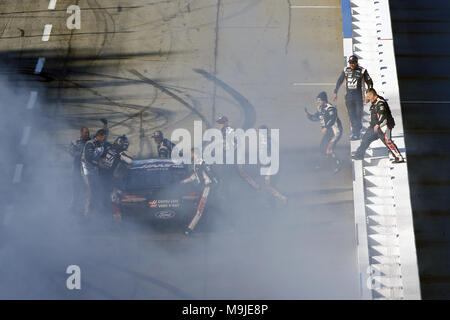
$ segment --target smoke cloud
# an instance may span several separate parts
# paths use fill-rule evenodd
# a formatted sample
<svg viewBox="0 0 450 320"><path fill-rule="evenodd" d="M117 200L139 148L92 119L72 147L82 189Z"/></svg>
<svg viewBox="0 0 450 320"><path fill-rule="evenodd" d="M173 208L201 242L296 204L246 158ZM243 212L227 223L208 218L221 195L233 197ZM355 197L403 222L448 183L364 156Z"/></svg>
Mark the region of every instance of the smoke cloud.
<svg viewBox="0 0 450 320"><path fill-rule="evenodd" d="M69 209L72 196L71 160L66 149L70 141L78 138L80 125L88 126L92 135L101 125L98 113L67 117L61 112L50 112L63 106L45 82L29 81L29 77L0 78L1 115L0 164L1 175L0 290L0 299L342 299L358 297L358 279L353 234L353 203L351 199L351 174L348 160L340 176L333 177L318 154L319 128L304 118L303 106L310 105L317 93L309 88L299 92L285 89L295 80L306 79L313 82L312 62L307 60L296 63L296 57L287 54L294 44L291 26L289 47L275 32L279 28L288 31L286 6L274 8L273 28L267 28L262 38L253 37L254 26L262 25L257 16L276 1L247 1L231 3L222 14L230 27L235 19L245 17L246 33L239 35L239 29L226 28L219 41L229 40L233 44L222 58L217 78L236 79L227 84L190 65L193 79L205 78L217 86L217 114L226 113L232 119L241 119L240 115L250 115L241 123L233 123L235 127L257 126L269 118L268 128L279 129L280 152L278 173L271 178L271 184L289 197L288 205L283 205L264 190L265 181L256 165L243 166L250 176L256 179L262 190L256 191L239 176L235 166L220 166L215 168L222 183L212 194L205 213L193 234L187 237L182 234L182 225L154 225L143 219L128 219L120 229L115 228L107 209L100 210L89 224L84 224ZM129 122L131 155L141 159L152 157L155 153L138 151L140 130L137 122ZM69 290L66 286L68 266L79 265L81 273L81 290ZM265 57L279 57L268 61L248 58L245 66L230 59L240 50L251 46L247 55L261 54ZM173 115L170 106L161 104L151 110L164 115L164 122ZM40 92L33 110L26 109L31 91ZM156 84L142 76L126 84L131 85ZM209 96L195 111L210 112ZM21 145L25 127L31 127L29 143ZM13 182L17 164L23 165L19 181ZM203 9L190 0L192 13L215 9ZM112 127L109 140L123 133ZM240 87L240 83L251 80L258 85ZM348 150L347 146L337 150L343 157ZM218 197L218 193L229 193L227 200ZM159 94L179 102L165 91ZM322 170L314 171L316 164L323 162ZM90 72L102 71L98 63ZM309 52L317 52L319 48L303 48ZM105 86L114 80L109 79L97 86ZM72 93L71 100L84 99ZM186 28L186 34L194 33L194 28ZM207 20L204 24L209 26L214 19ZM110 119L121 116L116 111ZM90 93L87 99L99 98ZM236 32L227 38L226 32ZM225 50L219 47L219 57ZM245 99L235 89L245 93ZM112 102L108 107L119 108Z"/></svg>

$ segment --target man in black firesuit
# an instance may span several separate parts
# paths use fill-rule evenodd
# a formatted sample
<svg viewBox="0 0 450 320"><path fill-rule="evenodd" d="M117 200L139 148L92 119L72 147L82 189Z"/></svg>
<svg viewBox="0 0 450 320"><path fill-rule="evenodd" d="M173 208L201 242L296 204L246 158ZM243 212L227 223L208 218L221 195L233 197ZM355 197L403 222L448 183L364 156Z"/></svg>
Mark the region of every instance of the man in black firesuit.
<svg viewBox="0 0 450 320"><path fill-rule="evenodd" d="M152 137L157 145L158 156L159 158L170 159L171 157L172 149L176 145L166 138L164 138L163 133L158 130L153 133Z"/></svg>
<svg viewBox="0 0 450 320"><path fill-rule="evenodd" d="M351 124L352 135L350 140L357 140L360 138L362 126L363 108L363 82L365 82L369 88L373 88L373 82L366 69L365 69L358 65L358 59L354 54L348 59L349 67L344 68L336 84L336 88L334 89L333 102L335 102L337 98L337 94L340 87L345 79L347 92L345 98L347 108Z"/></svg>
<svg viewBox="0 0 450 320"><path fill-rule="evenodd" d="M370 108L371 118L370 125L363 137L360 145L353 157L353 159L358 160L364 159L365 152L372 142L378 139L382 140L394 157L395 159L392 163L403 163L404 159L394 142L391 139L392 128L395 126L395 122L392 116L391 111L385 99L377 94L376 90L372 88L367 90L366 97L366 101L372 103Z"/></svg>
<svg viewBox="0 0 450 320"><path fill-rule="evenodd" d="M104 192L104 202L105 208L109 208L110 200L110 196L113 188L116 187L123 174L123 170L126 168L126 164L132 164L133 159L125 153L129 146L128 138L124 135L123 135L116 138L112 144L105 145L105 150L100 160L101 181Z"/></svg>
<svg viewBox="0 0 450 320"><path fill-rule="evenodd" d="M342 124L338 116L337 108L328 102L327 96L326 92L320 92L317 98L317 112L311 115L305 107L305 112L308 119L312 121L320 121L321 131L323 135L320 146L320 150L321 154L334 160L335 164L334 172L337 173L340 169L340 161L337 157L334 151L335 146L342 136Z"/></svg>
<svg viewBox="0 0 450 320"><path fill-rule="evenodd" d="M188 235L193 231L203 214L207 201L210 196L211 190L211 186L217 184L218 181L210 166L206 164L204 160L201 157L199 150L193 147L191 150L192 174L180 182L183 184L192 183L201 188L201 196L196 209L196 212L193 218L186 228L185 230L185 234Z"/></svg>
<svg viewBox="0 0 450 320"><path fill-rule="evenodd" d="M73 158L72 171L72 181L73 193L70 205L70 211L77 211L78 205L81 201L80 200L80 196L82 193L83 180L81 174L81 156L85 143L91 139L88 128L82 127L80 130L80 136L78 140L72 141L70 145L68 150L70 154Z"/></svg>
<svg viewBox="0 0 450 320"><path fill-rule="evenodd" d="M93 139L89 140L85 145L81 157L81 171L85 187L85 196L84 217L89 218L91 217L93 207L98 207L99 202L101 202L101 198L99 198L99 173L100 159L104 153L104 141L106 137L106 133L104 129L98 130Z"/></svg>

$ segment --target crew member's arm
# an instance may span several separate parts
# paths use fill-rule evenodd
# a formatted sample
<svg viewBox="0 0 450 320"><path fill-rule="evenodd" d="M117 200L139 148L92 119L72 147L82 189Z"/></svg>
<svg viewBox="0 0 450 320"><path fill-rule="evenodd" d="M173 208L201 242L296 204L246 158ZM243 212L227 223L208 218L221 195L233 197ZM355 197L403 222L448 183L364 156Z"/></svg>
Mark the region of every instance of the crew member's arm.
<svg viewBox="0 0 450 320"><path fill-rule="evenodd" d="M337 81L336 86L334 90L334 93L332 99L334 101L336 101L337 97L337 93L338 93L340 87L344 81L345 77L345 73L346 72L342 71Z"/></svg>
<svg viewBox="0 0 450 320"><path fill-rule="evenodd" d="M317 121L321 120L319 118L319 112L317 112L313 114L309 113L307 109L308 108L305 108L305 112L307 117L310 121Z"/></svg>
<svg viewBox="0 0 450 320"><path fill-rule="evenodd" d="M193 182L197 181L195 182L199 183L197 176L194 171L194 173L193 173L188 177L184 179L179 183L184 184L185 184Z"/></svg>
<svg viewBox="0 0 450 320"><path fill-rule="evenodd" d="M364 80L367 85L368 89L373 88L373 81L369 74L367 70L365 69L363 74Z"/></svg>
<svg viewBox="0 0 450 320"><path fill-rule="evenodd" d="M384 102L380 101L377 104L377 119L376 126L381 127L385 126L387 123L386 108Z"/></svg>
<svg viewBox="0 0 450 320"><path fill-rule="evenodd" d="M68 149L69 153L72 157L76 157L81 155L81 151L79 147L76 143L72 141Z"/></svg>
<svg viewBox="0 0 450 320"><path fill-rule="evenodd" d="M124 152L121 152L120 155L120 160L128 164L131 164L133 162L133 158L129 156Z"/></svg>

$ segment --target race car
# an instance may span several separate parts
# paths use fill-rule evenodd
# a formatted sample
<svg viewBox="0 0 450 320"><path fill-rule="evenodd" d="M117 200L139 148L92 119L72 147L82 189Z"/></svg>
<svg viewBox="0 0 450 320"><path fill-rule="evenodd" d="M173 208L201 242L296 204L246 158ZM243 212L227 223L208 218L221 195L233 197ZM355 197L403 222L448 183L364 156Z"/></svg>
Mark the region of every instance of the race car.
<svg viewBox="0 0 450 320"><path fill-rule="evenodd" d="M195 213L199 201L201 197L201 190L192 185L181 184L180 182L190 175L189 169L188 165L175 162L169 159L150 159L148 160L136 160L129 166L120 182L113 190L111 195L113 216L113 220L119 222L131 218L148 219L154 222L167 223L167 221L174 222L185 223L191 219Z"/></svg>

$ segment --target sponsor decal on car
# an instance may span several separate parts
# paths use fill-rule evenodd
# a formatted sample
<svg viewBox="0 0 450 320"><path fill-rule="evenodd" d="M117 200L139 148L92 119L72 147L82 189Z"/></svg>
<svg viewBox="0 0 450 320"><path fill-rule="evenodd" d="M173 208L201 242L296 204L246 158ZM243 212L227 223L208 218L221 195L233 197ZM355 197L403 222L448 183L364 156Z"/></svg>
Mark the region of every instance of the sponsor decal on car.
<svg viewBox="0 0 450 320"><path fill-rule="evenodd" d="M149 202L149 206L152 208L179 208L180 206L180 201L177 199L173 199L171 200L153 200Z"/></svg>
<svg viewBox="0 0 450 320"><path fill-rule="evenodd" d="M159 219L170 219L174 217L175 216L175 212L173 211L159 211L155 213L155 217Z"/></svg>

